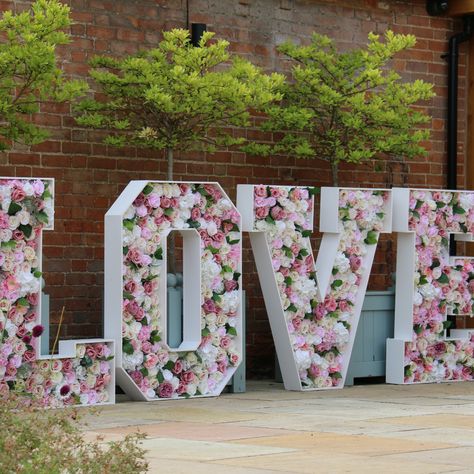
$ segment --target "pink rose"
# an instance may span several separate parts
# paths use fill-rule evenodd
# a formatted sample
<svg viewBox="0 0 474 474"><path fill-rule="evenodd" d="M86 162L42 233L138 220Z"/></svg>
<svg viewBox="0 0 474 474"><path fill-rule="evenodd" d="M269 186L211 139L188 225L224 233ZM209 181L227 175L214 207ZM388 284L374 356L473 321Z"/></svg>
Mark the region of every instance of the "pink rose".
<svg viewBox="0 0 474 474"><path fill-rule="evenodd" d="M158 362L158 358L156 354L148 354L146 357L146 359L143 365L148 369L150 369L156 366Z"/></svg>
<svg viewBox="0 0 474 474"><path fill-rule="evenodd" d="M86 355L92 359L95 359L97 356L97 349L92 345L87 345L86 348L86 352L85 350Z"/></svg>
<svg viewBox="0 0 474 474"><path fill-rule="evenodd" d="M164 381L158 387L158 396L161 398L171 398L173 394L174 388L173 390L173 386L170 382Z"/></svg>
<svg viewBox="0 0 474 474"><path fill-rule="evenodd" d="M195 207L191 210L191 219L195 221L201 217L201 212L199 208Z"/></svg>
<svg viewBox="0 0 474 474"><path fill-rule="evenodd" d="M258 185L254 187L254 193L256 197L266 197L267 195L267 193L266 186L262 185Z"/></svg>
<svg viewBox="0 0 474 474"><path fill-rule="evenodd" d="M146 201L149 206L153 208L158 208L160 205L160 199L159 195L155 193L151 193L147 198Z"/></svg>
<svg viewBox="0 0 474 474"><path fill-rule="evenodd" d="M171 205L171 199L165 196L164 195L161 199L160 206L163 208L169 208Z"/></svg>
<svg viewBox="0 0 474 474"><path fill-rule="evenodd" d="M181 379L184 383L188 384L193 382L195 378L195 374L190 370L186 371L181 373Z"/></svg>
<svg viewBox="0 0 474 474"><path fill-rule="evenodd" d="M226 280L224 283L224 287L227 292L237 289L238 285L237 281L233 280Z"/></svg>
<svg viewBox="0 0 474 474"><path fill-rule="evenodd" d="M15 187L13 190L11 195L12 201L20 202L21 201L26 197L26 194L23 189L22 189Z"/></svg>
<svg viewBox="0 0 474 474"><path fill-rule="evenodd" d="M175 361L174 366L172 370L173 373L177 375L181 373L183 369L183 365L181 361L179 359Z"/></svg>
<svg viewBox="0 0 474 474"><path fill-rule="evenodd" d="M222 337L220 341L220 347L224 349L228 349L230 347L231 343L231 339L230 337L226 335L227 336Z"/></svg>

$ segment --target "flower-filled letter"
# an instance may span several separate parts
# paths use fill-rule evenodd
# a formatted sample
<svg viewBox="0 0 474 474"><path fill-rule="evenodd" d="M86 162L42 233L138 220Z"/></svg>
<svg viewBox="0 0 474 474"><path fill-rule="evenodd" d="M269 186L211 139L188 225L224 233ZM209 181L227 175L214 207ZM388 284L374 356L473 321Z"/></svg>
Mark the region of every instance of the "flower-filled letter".
<svg viewBox="0 0 474 474"><path fill-rule="evenodd" d="M53 203L54 183L53 179L16 178L0 178L0 397L8 397L12 392L45 407L57 407L76 404L91 405L113 403L115 395L113 364L113 342L104 339L59 341L59 353L54 355L41 355L40 342L43 329L41 318L42 232L53 228Z"/></svg>
<svg viewBox="0 0 474 474"><path fill-rule="evenodd" d="M474 330L450 329L450 338L445 337L451 323L446 316L473 315L474 273L474 258L449 256L449 244L450 234L456 234L456 240L471 241L474 230L474 191L446 191L407 189L394 189L394 231L398 231L397 248L397 276L394 338L387 341L387 382L401 384L439 382L474 379Z"/></svg>
<svg viewBox="0 0 474 474"><path fill-rule="evenodd" d="M105 301L106 334L123 343L117 351L116 370L118 384L134 399L147 400L219 395L240 363L242 351L241 292L240 286L241 264L241 247L240 214L217 183L195 183L131 181L106 214ZM171 347L167 342L167 253L171 232L180 232L183 237L183 342L177 347Z"/></svg>
<svg viewBox="0 0 474 474"><path fill-rule="evenodd" d="M316 265L313 258L309 237L313 223L313 188L254 185L238 186L238 207L242 215L244 231L249 231L251 242L285 387L291 390L304 390L343 387L357 326L378 239L380 232L390 232L391 208L390 191L380 190L322 188L320 230L324 232Z"/></svg>

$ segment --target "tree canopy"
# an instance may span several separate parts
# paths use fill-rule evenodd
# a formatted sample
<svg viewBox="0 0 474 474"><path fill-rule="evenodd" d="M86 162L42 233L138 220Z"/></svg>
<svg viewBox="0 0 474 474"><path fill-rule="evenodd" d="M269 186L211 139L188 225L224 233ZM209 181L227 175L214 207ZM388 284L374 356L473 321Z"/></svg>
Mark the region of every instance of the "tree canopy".
<svg viewBox="0 0 474 474"><path fill-rule="evenodd" d="M69 42L69 34L61 30L70 27L69 7L54 0L37 0L29 10L16 14L10 11L4 12L0 21L0 34L3 38L0 42L0 150L5 150L11 147L12 142L21 142L31 145L42 141L48 136L47 132L32 123L30 115L39 111L41 103L47 101L67 101L85 92L87 88L85 82L77 80L70 81L65 79L61 70L57 65L56 47Z"/></svg>
<svg viewBox="0 0 474 474"><path fill-rule="evenodd" d="M104 143L116 146L133 145L160 150L167 149L169 163L168 178L172 179L172 165L173 151L207 150L214 151L220 147L244 143L244 138L234 136L231 126L243 127L250 124L250 110L260 110L281 97L277 90L283 83L283 76L276 74L266 75L248 61L228 52L229 43L224 40L213 40L214 33L205 32L197 48L191 44L189 31L181 29L175 29L163 33L164 37L156 48L123 58L95 57L92 61L90 75L98 86L98 96L84 100L77 107L79 124L109 131Z"/></svg>
<svg viewBox="0 0 474 474"><path fill-rule="evenodd" d="M431 119L420 107L413 107L421 100L427 100L433 97L432 85L421 80L403 81L400 75L391 68L389 63L395 55L415 45L416 40L413 35L403 35L386 31L383 42L378 35L369 34L367 48L357 48L342 52L338 51L333 41L327 37L314 33L310 45L300 46L290 42L284 44L278 49L293 62L289 81L284 84L281 90L284 100L267 108L268 119L261 126L268 131L284 131L281 140L274 144L251 143L245 147L246 151L258 154L288 154L303 158L322 158L330 163L334 185L338 185L338 167L341 162L357 163L374 158L381 154L391 154L402 155L409 158L427 153L421 143L429 137L429 131L418 127Z"/></svg>

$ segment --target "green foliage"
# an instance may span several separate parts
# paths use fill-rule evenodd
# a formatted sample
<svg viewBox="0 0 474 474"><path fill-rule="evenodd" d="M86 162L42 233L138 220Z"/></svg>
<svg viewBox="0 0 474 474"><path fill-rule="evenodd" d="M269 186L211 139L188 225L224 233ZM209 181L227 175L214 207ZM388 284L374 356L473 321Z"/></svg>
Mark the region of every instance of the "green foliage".
<svg viewBox="0 0 474 474"><path fill-rule="evenodd" d="M0 472L5 473L30 474L60 474L65 473L88 474L131 474L147 472L148 465L144 458L145 453L139 444L144 435L138 433L126 436L122 441L104 443L99 440L90 442L84 440L78 423L79 417L78 411L73 409L48 409L23 406L21 401L2 401L0 408Z"/></svg>
<svg viewBox="0 0 474 474"><path fill-rule="evenodd" d="M266 75L245 59L229 55L227 41L221 40L211 41L214 35L211 31L204 34L198 47L193 47L187 30L175 29L164 33L164 37L157 48L121 59L102 57L93 58L90 74L100 88L101 95L98 100L90 99L82 101L77 107L78 115L77 122L81 125L110 131L105 143L117 146L133 145L155 149L188 150L214 150L219 147L242 143L244 139L233 136L225 127L249 125L250 116L249 109L261 109L280 97L276 90L283 82L283 76L276 74Z"/></svg>
<svg viewBox="0 0 474 474"><path fill-rule="evenodd" d="M12 141L33 144L41 142L47 137L47 133L30 122L28 115L39 111L40 103L44 101L67 101L85 92L88 86L82 81L66 81L56 63L56 46L69 43L69 36L61 30L70 26L69 7L54 0L38 0L31 6L31 10L16 14L9 11L4 12L0 24L0 33L2 37L0 44L0 151L10 147Z"/></svg>
<svg viewBox="0 0 474 474"><path fill-rule="evenodd" d="M401 78L389 65L390 60L398 53L414 46L416 41L414 35L399 35L387 30L384 41L380 41L378 34L369 34L367 47L339 53L332 40L325 36L313 33L311 45L301 46L290 43L283 44L279 50L294 61L291 73L291 80L283 86L284 99L281 103L268 108L268 119L263 125L264 130L287 131L276 145L252 144L246 147L246 151L259 154L286 153L302 158L322 158L331 164L334 184L337 184L337 171L339 162L357 163L375 158L381 153L403 155L410 158L427 152L419 143L428 138L430 132L416 127L429 121L430 117L412 105L421 100L427 100L433 97L432 85L419 80L404 83Z"/></svg>

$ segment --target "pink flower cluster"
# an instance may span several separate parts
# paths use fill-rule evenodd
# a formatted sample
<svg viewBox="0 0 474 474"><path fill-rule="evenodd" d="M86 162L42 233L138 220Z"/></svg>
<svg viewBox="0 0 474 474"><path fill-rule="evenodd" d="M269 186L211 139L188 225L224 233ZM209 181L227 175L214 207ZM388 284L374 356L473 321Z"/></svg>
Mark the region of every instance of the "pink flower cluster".
<svg viewBox="0 0 474 474"><path fill-rule="evenodd" d="M255 230L264 231L270 248L273 265L295 358L302 384L306 388L319 388L336 386L340 384L344 351L349 339L355 303L362 276L367 246L377 243L379 231L383 229L384 209L388 194L372 190L339 190L339 217L341 236L328 293L321 302L318 296L315 268L309 239L313 207L312 188L296 188L268 186L254 186Z"/></svg>
<svg viewBox="0 0 474 474"><path fill-rule="evenodd" d="M454 266L449 260L449 233L474 233L474 192L463 192L411 190L410 201L409 229L415 232L415 289L413 307L413 319L414 329L412 342L405 343L405 382L429 382L451 380L474 380L474 336L467 340L445 340L445 331L451 325L447 320L447 314L472 316L474 285L474 266L471 259L455 259Z"/></svg>
<svg viewBox="0 0 474 474"><path fill-rule="evenodd" d="M11 391L32 395L45 406L59 406L77 403L90 404L107 401L108 393L105 388L111 378L110 349L104 344L79 345L77 350L80 354L74 359L55 359L37 360L38 340L44 330L39 323L38 308L41 285L40 261L41 253L40 237L43 227L51 222L53 217L53 204L49 180L31 180L5 179L0 181L0 368L0 394L6 398Z"/></svg>
<svg viewBox="0 0 474 474"><path fill-rule="evenodd" d="M236 343L238 310L240 303L240 215L232 204L215 184L203 184L149 183L123 217L123 287L124 291L122 332L123 336L123 366L142 391L150 398L171 398L218 394L229 369L239 363L240 352ZM200 235L201 244L202 338L198 350L193 352L171 352L163 337L164 316L160 299L159 285L166 285L166 270L162 269L163 239L166 231L195 228Z"/></svg>

